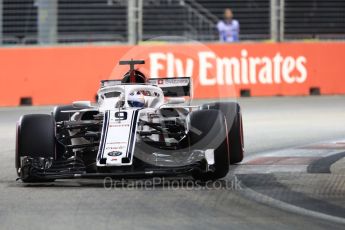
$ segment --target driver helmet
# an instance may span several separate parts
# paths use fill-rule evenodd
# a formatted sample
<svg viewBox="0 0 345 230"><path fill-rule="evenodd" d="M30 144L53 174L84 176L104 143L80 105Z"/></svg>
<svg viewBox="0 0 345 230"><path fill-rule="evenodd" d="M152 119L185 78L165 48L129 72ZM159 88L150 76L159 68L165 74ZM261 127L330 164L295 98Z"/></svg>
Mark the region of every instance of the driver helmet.
<svg viewBox="0 0 345 230"><path fill-rule="evenodd" d="M136 107L143 108L145 105L145 98L143 94L139 91L137 92L136 92L129 94L128 99L128 105L132 107Z"/></svg>

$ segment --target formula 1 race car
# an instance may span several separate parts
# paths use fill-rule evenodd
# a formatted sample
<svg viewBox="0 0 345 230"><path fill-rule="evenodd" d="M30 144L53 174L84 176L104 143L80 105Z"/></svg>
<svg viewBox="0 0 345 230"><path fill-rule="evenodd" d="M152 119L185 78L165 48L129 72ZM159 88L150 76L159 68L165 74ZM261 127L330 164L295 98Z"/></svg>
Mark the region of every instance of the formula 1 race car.
<svg viewBox="0 0 345 230"><path fill-rule="evenodd" d="M240 162L243 158L243 143L242 120L240 106L235 102L219 102L193 106L185 102L191 95L191 79L186 77L149 79L142 73L133 67L138 64L144 64L144 61L131 60L119 62L123 65L130 65L130 69L121 80L107 80L101 81L101 86L98 92L97 104L93 106L90 101L76 101L71 105L55 107L51 115L45 114L32 114L22 116L17 124L15 165L18 176L24 182L49 182L59 179L86 178L103 178L107 177L118 178L133 178L161 176L190 176L199 180L214 180L226 176L229 170L229 165Z"/></svg>

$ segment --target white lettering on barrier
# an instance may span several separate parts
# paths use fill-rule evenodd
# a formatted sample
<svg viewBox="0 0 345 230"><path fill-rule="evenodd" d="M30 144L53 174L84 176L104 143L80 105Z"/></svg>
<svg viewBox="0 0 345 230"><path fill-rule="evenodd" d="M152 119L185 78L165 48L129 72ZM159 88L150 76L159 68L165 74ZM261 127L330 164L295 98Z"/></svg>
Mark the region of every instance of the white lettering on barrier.
<svg viewBox="0 0 345 230"><path fill-rule="evenodd" d="M150 76L155 78L161 76L171 77L178 76L193 76L194 66L198 66L199 74L199 81L201 85L210 86L216 85L261 84L279 84L283 83L292 84L296 83L300 84L305 82L308 76L308 72L306 67L307 59L303 56L294 57L290 56L283 57L279 52L272 57L264 56L260 57L254 56L250 56L247 50L242 49L239 57L218 57L213 51L200 51L197 56L198 60L189 58L182 60L170 52L166 53L157 52L149 54L150 62ZM195 61L199 63L194 63Z"/></svg>

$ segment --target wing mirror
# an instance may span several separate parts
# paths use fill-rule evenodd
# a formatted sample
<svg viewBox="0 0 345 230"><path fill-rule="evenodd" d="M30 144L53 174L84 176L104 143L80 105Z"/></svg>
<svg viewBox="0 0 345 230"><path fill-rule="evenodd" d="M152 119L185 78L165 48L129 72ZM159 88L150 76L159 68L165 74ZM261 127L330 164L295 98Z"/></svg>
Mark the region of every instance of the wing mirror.
<svg viewBox="0 0 345 230"><path fill-rule="evenodd" d="M74 102L73 103L73 107L81 109L88 108L92 108L91 101L76 101Z"/></svg>
<svg viewBox="0 0 345 230"><path fill-rule="evenodd" d="M173 98L169 98L167 101L167 104L180 104L185 103L185 98L183 97L171 97Z"/></svg>

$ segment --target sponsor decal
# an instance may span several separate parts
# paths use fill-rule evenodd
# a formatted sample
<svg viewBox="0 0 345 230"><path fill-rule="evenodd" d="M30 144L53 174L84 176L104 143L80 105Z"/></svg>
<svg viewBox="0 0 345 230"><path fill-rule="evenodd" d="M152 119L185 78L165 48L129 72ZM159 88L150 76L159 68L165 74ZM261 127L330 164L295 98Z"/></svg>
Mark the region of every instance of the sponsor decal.
<svg viewBox="0 0 345 230"><path fill-rule="evenodd" d="M273 56L261 56L251 55L246 49L242 49L236 56L227 56L221 57L217 56L215 52L211 51L199 51L195 58L187 58L184 60L175 56L174 54L169 52L165 53L149 53L150 63L150 76L154 77L163 76L173 77L176 76L199 76L199 81L202 86L227 85L264 84L280 84L284 83L291 84L301 84L306 82L308 76L307 65L308 62L306 57L302 55L298 56L283 56L280 52L276 52ZM183 84L180 80L178 81L172 79L171 82L165 80L164 84ZM210 76L210 72L215 73L214 76Z"/></svg>
<svg viewBox="0 0 345 230"><path fill-rule="evenodd" d="M109 127L112 128L127 127L129 127L129 124L114 123L112 124L110 124Z"/></svg>
<svg viewBox="0 0 345 230"><path fill-rule="evenodd" d="M113 152L109 152L108 155L109 156L121 156L122 154L122 152L118 151L111 151Z"/></svg>
<svg viewBox="0 0 345 230"><path fill-rule="evenodd" d="M111 141L113 142L109 142L106 144L127 144L127 142L123 142Z"/></svg>
<svg viewBox="0 0 345 230"><path fill-rule="evenodd" d="M107 149L105 150L120 150L125 149L125 146L110 146L105 148Z"/></svg>
<svg viewBox="0 0 345 230"><path fill-rule="evenodd" d="M127 120L127 112L126 111L122 111L120 112L115 112L115 114L114 115L116 119L114 120Z"/></svg>

